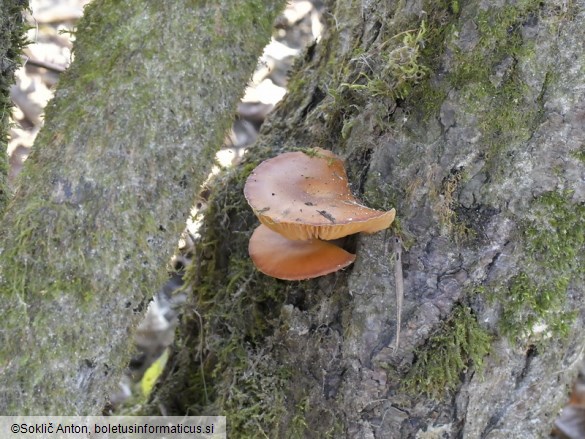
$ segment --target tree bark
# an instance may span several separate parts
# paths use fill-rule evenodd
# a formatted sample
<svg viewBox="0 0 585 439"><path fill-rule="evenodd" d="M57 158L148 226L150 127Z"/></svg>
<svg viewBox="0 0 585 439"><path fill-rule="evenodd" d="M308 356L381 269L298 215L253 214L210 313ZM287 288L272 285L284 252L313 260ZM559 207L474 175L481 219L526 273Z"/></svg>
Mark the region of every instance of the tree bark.
<svg viewBox="0 0 585 439"><path fill-rule="evenodd" d="M289 94L262 130L260 138L240 167L217 178L202 227L197 259L189 274L197 293L182 321L177 351L151 407L177 413L226 413L231 437L344 437L369 438L441 437L498 438L547 436L566 397L585 348L583 336L585 173L585 110L584 1L400 2L338 0L328 10L328 33L305 53L291 79ZM314 146L329 148L345 158L353 190L372 208L397 208L397 221L389 232L351 238L346 246L357 251L357 261L349 270L310 281L285 283L257 273L247 256L247 241L257 222L242 195L243 183L256 164L283 151ZM387 249L392 235L401 236L405 293L400 347L393 350L396 319L393 259Z"/></svg>
<svg viewBox="0 0 585 439"><path fill-rule="evenodd" d="M123 3L105 0L89 4L76 34L75 61L63 77L55 98L48 107L44 124L0 227L0 287L2 302L0 313L0 414L99 414L131 355L132 330L157 286L162 283L165 267L194 200L233 117L236 104L271 33L273 21L284 1L198 2L186 1L160 2L131 1Z"/></svg>

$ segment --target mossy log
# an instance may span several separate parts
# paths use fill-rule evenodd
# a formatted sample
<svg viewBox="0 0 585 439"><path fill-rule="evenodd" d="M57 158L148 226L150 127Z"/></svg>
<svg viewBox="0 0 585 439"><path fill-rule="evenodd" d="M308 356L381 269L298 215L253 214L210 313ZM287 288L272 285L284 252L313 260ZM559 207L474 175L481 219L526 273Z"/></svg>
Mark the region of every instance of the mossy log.
<svg viewBox="0 0 585 439"><path fill-rule="evenodd" d="M271 34L273 22L284 2L255 0L204 2L183 1L161 2L95 0L88 6L76 32L75 61L62 78L54 100L48 106L45 122L0 225L0 414L99 415L131 355L132 329L143 314L150 297L164 280L166 265L189 214L190 208L232 121L236 105Z"/></svg>
<svg viewBox="0 0 585 439"><path fill-rule="evenodd" d="M359 438L464 437L475 438L546 437L565 401L583 356L585 201L584 165L585 67L585 1L530 1L486 3L481 1L363 2L340 0L329 4L327 34L307 50L291 77L290 92L262 130L260 138L239 167L216 178L206 214L196 262L189 272L196 294L181 323L177 350L149 411L156 413L162 407L172 413L227 414L231 437L354 437ZM247 255L247 240L258 223L242 196L243 182L258 163L281 152L315 146L330 149L344 157L354 192L374 209L397 208L397 221L389 232L353 238L346 244L358 252L356 263L347 270L312 281L281 282L257 273ZM394 349L396 315L392 258L387 248L393 234L401 236L405 295L400 346Z"/></svg>

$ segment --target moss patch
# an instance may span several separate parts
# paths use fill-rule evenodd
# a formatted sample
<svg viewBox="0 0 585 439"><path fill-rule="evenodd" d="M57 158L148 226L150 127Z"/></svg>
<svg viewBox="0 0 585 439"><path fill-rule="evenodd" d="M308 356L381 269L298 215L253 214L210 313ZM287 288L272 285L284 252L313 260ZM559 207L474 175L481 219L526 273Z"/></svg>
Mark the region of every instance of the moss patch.
<svg viewBox="0 0 585 439"><path fill-rule="evenodd" d="M461 90L466 111L478 116L478 125L482 135L482 143L488 163L492 169L498 168L498 154L515 144L528 139L539 121L542 111L542 95L534 94L523 81L517 67L520 59L527 59L533 56L533 45L522 38L522 26L537 13L541 5L538 1L526 0L499 8L491 8L479 12L476 18L478 37L477 44L471 51L455 50L456 67L449 73L449 81L452 87ZM544 90L550 77L545 76Z"/></svg>
<svg viewBox="0 0 585 439"><path fill-rule="evenodd" d="M363 68L353 70L359 72L351 83L343 82L334 94L338 96L342 95L345 89L356 92L366 101L375 98L404 99L410 92L411 88L425 77L428 69L419 61L422 44L425 40L427 31L426 21L422 20L417 28L404 31L386 38L372 53L378 55L378 60L364 53L359 53L359 48L352 60L353 64L361 64ZM376 68L371 67L376 64ZM369 69L370 73L366 73Z"/></svg>
<svg viewBox="0 0 585 439"><path fill-rule="evenodd" d="M2 213L9 199L9 190L7 185L8 163L6 152L9 128L9 121L12 105L10 97L10 88L14 81L14 72L20 66L23 47L28 44L25 34L26 27L22 15L28 5L28 1L3 1L0 13L0 213Z"/></svg>
<svg viewBox="0 0 585 439"><path fill-rule="evenodd" d="M426 343L415 352L415 361L406 378L404 386L410 393L417 394L422 392L433 398L438 399L444 396L447 392L455 390L461 381L461 375L471 367L481 372L484 356L489 353L491 344L491 337L486 330L479 325L470 308L458 305L447 320L440 327L434 335L430 337Z"/></svg>
<svg viewBox="0 0 585 439"><path fill-rule="evenodd" d="M213 407L216 412L227 415L230 437L274 437L286 412L283 390L292 373L285 367L276 365L270 354L272 349L270 339L289 288L294 288L296 283L278 281L259 273L252 264L247 251L249 238L258 221L242 195L245 180L258 163L272 155L271 150L257 150L249 152L244 161L237 169L227 171L216 178L212 185L216 188L209 200L196 252L198 263L191 267L187 274L188 281L196 288L195 309L203 318L203 344L197 353L202 359L204 378L200 369L193 369L187 384L194 391L185 393L189 399L181 402L191 412L199 414L204 407ZM194 329L192 334L184 334L184 343L198 343L201 335L198 317L193 316L192 324L185 325ZM202 390L207 387L207 394Z"/></svg>
<svg viewBox="0 0 585 439"><path fill-rule="evenodd" d="M551 335L566 336L575 317L575 312L566 309L567 293L571 282L583 278L585 271L583 260L585 241L585 204L575 204L570 201L570 193L549 192L542 195L533 202L533 218L524 224L522 232L525 244L525 255L521 263L525 269L512 279L502 293L493 296L502 306L501 331L513 340L530 340L530 342L542 342Z"/></svg>
<svg viewBox="0 0 585 439"><path fill-rule="evenodd" d="M430 200L432 201L434 211L438 218L442 234L452 236L456 243L460 243L471 240L475 236L475 232L470 224L469 224L457 215L457 209L461 207L457 197L461 185L468 180L468 174L462 169L452 170L443 180L439 191L432 189L429 193Z"/></svg>
<svg viewBox="0 0 585 439"><path fill-rule="evenodd" d="M585 163L585 144L582 144L580 148L572 152L571 155L578 160L579 160L584 163Z"/></svg>
<svg viewBox="0 0 585 439"><path fill-rule="evenodd" d="M542 91L531 90L523 80L518 65L534 56L533 43L522 38L523 25L536 19L542 4L535 0L522 0L502 7L494 6L484 10L464 11L459 2L442 1L425 3L424 9L428 15L423 47L418 62L427 67L427 78L415 86L400 105L406 113L415 112L423 121L438 117L440 108L450 90L455 90L462 113L477 116L477 125L481 134L481 148L491 170L496 171L500 163L497 159L502 152L517 143L527 139L539 122L542 112ZM478 35L463 35L471 26ZM543 90L552 78L546 73ZM435 72L440 72L440 76L435 76Z"/></svg>
<svg viewBox="0 0 585 439"><path fill-rule="evenodd" d="M366 125L368 130L381 133L390 126L397 101L406 98L426 78L429 70L422 60L421 54L427 40L428 28L427 21L413 16L406 17L399 9L388 12L389 16L380 19L392 21L390 26L383 26L384 30L376 38L371 47L364 47L364 43L357 37L355 47L341 59L333 55L337 49L330 47L330 41L335 39L335 31L330 39L322 43L324 54L319 72L323 82L318 86L323 90L327 90L328 94L316 108L315 113L322 115L317 122L324 125L317 129L317 143L328 149L334 143L343 153L347 143L352 143L351 149L360 148L359 144L361 135L351 136L352 130L357 126Z"/></svg>

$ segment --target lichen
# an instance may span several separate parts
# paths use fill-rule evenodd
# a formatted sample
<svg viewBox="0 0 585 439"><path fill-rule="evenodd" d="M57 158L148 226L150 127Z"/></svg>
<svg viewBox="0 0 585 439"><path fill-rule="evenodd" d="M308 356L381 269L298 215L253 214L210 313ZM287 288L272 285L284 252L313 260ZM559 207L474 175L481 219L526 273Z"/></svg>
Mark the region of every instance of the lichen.
<svg viewBox="0 0 585 439"><path fill-rule="evenodd" d="M424 393L433 398L438 399L444 397L447 393L456 389L461 382L462 374L472 367L477 371L481 373L484 357L490 352L491 344L491 336L486 329L480 326L470 308L462 305L456 305L449 318L444 322L440 326L424 345L415 351L415 360L406 378L404 386L407 391L414 394Z"/></svg>

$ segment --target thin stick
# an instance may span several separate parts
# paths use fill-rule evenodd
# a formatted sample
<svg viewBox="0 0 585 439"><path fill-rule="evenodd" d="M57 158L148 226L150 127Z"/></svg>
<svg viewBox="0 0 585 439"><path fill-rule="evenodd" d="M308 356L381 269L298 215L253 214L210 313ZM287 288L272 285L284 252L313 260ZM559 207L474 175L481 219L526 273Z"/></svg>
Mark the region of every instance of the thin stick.
<svg viewBox="0 0 585 439"><path fill-rule="evenodd" d="M404 294L404 290L402 266L402 261L401 257L402 253L402 244L400 238L397 236L393 236L393 248L395 255L395 278L396 300L396 327L395 350L398 350L400 338L401 320L402 309Z"/></svg>
<svg viewBox="0 0 585 439"><path fill-rule="evenodd" d="M66 69L66 67L58 64L41 60L34 59L29 57L26 61L26 64L47 69L48 70L58 73L63 73Z"/></svg>

